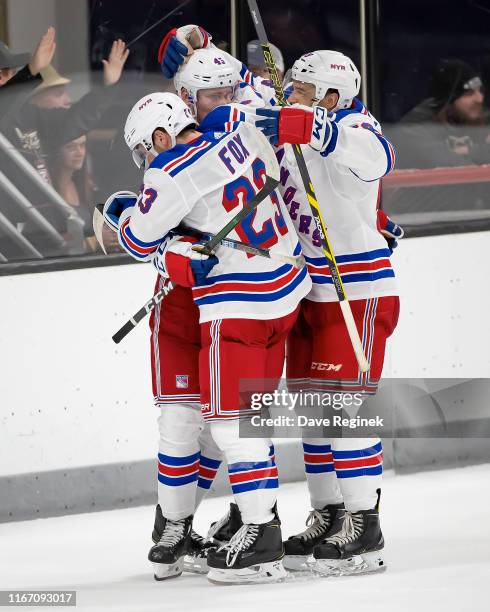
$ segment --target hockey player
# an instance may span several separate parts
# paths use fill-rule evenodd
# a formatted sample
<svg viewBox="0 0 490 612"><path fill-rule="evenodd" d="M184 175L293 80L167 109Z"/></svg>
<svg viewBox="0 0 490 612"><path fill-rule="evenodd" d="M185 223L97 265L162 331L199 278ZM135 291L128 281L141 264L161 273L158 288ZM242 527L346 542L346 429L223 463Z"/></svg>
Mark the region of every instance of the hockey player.
<svg viewBox="0 0 490 612"><path fill-rule="evenodd" d="M155 405L160 409L159 423L160 439L158 470L158 502L152 536L155 544L159 541L165 516L173 517L175 508L183 503L195 512L211 486L222 461L222 455L202 418L199 400L198 359L200 347L199 316L189 288L177 285L150 316L152 381ZM200 50L175 80L176 87L196 117L202 118L217 106L238 99L246 104L263 105L263 101L253 88L241 82L236 70L217 49ZM184 570L207 573L207 555L211 542L225 542L241 524L240 512L236 504L231 504L228 514L212 526L206 540L192 530L189 554L185 558ZM135 203L137 196L130 192L118 192L108 199L105 207L124 207ZM199 431L199 458L190 452L183 431L191 432L192 440ZM166 464L173 457L183 463L177 476L175 466ZM183 476L183 465L187 460L193 471ZM164 279L159 276L154 292L161 289ZM160 359L163 354L172 355L172 360ZM183 37L192 30L192 26L184 29ZM271 445L269 453L272 459L274 451Z"/></svg>
<svg viewBox="0 0 490 612"><path fill-rule="evenodd" d="M187 413L194 416L195 426L199 426L200 407L195 402L199 392L198 370L199 336L198 313L189 288L178 286L177 290L168 295L163 302L163 313L158 310L151 316L153 381L155 401L161 408L160 424L161 440L166 438L166 449L171 445L175 454L177 448L183 453L180 434L171 440L163 431L175 421L186 427ZM176 90L198 121L202 121L214 108L231 102L245 104L248 108L266 105L261 96L248 84L241 80L235 66L228 61L228 55L213 47L198 50L175 76L174 82ZM211 528L205 541L194 532L191 553L186 559L185 569L195 571L207 571L206 557L211 542L223 542L241 525L239 508L232 504L228 513ZM209 490L223 458L209 434L209 425L205 425L200 437L201 450L196 492L196 509ZM169 512L182 495L187 496L190 504L193 498L194 482L186 482L159 472L159 506L166 506ZM157 508L153 540L157 539L162 518L161 509ZM196 26L189 26L179 29L182 40L193 31L196 37ZM197 28L198 46L205 43L205 32ZM171 364L159 358L162 353L172 354L174 358ZM161 319L167 319L166 312L171 312L172 323L163 325ZM230 118L243 119L243 114L234 111ZM273 458L274 450L271 444L269 454ZM164 54L165 40L159 52ZM177 387L187 386L184 393ZM160 461L160 471L166 467ZM172 38L167 36L166 41L172 43ZM227 129L234 124L227 122ZM160 455L168 454L161 450Z"/></svg>
<svg viewBox="0 0 490 612"><path fill-rule="evenodd" d="M159 49L158 58L162 71L167 78L174 78L174 83L177 93L189 106L200 123L209 112L218 106L232 103L246 105L249 109L276 104L274 91L271 87L271 82L256 76L241 62L226 52L213 46L211 35L197 25L188 25L169 31L164 37Z"/></svg>
<svg viewBox="0 0 490 612"><path fill-rule="evenodd" d="M311 387L325 393L343 391L374 396L382 371L386 341L395 329L399 310L395 275L390 262L390 251L376 224L381 178L394 168L395 156L392 146L382 135L379 123L356 97L360 86L360 76L353 62L341 53L330 51L317 51L298 58L292 69L293 91L289 98L290 103L312 107L312 111L296 108L257 110L262 119L256 123L278 146L286 142L308 144L303 151L355 319L370 366L369 373L360 373L348 336L325 257L324 257L292 151L288 146L281 150L283 166L282 182L284 197L298 232L313 282L313 289L303 303L300 316L288 342L288 379L301 382L309 379ZM380 438L304 439L305 468L313 508L308 529L285 542L287 564L292 568L313 552L319 571L348 573L385 569L381 553L384 543L378 515L382 468L382 448ZM340 532L334 535L345 508L347 512ZM333 376L328 364L341 364ZM396 239L397 227L392 225L391 239Z"/></svg>
<svg viewBox="0 0 490 612"><path fill-rule="evenodd" d="M184 503L195 512L210 488L222 461L222 455L209 432L209 426L203 422L199 401L198 358L200 347L199 316L190 288L177 285L150 317L152 381L155 405L160 409L159 423L160 437L158 476L158 503L152 537L156 544L160 538L164 515L173 518L175 507ZM263 101L253 88L241 82L236 70L219 50L212 48L197 53L175 79L175 86L196 118L202 119L217 106L238 99L246 104L263 105ZM189 554L186 558L184 568L189 571L207 572L206 558L210 542L223 542L241 524L239 510L233 503L227 515L211 528L206 541L192 530ZM136 202L136 194L119 192L110 197L105 207L124 206L126 202ZM199 457L190 451L181 430L201 432L199 436ZM183 468L179 470L180 476L176 475L175 466L167 465L171 456L192 466L192 472L183 476ZM154 292L161 289L164 279L160 276ZM160 359L163 354L172 355L172 360ZM271 445L270 456L274 453ZM186 33L193 28L185 28Z"/></svg>
<svg viewBox="0 0 490 612"><path fill-rule="evenodd" d="M200 310L201 342L199 373L203 414L210 421L213 438L227 460L231 484L244 524L227 545L209 553L210 579L220 582L263 580L275 580L283 576L279 521L274 509L277 487L277 470L269 455L269 441L262 439L238 439L238 420L251 412L240 408L238 386L240 378L278 378L282 371L285 337L295 321L298 303L312 286L306 271L219 247L216 252L218 257L207 258L191 249L191 243L178 237L170 238L167 233L181 222L204 233L216 233L264 183L264 172L275 160L272 150L253 127L242 123L228 134L195 133L194 120L183 102L173 94L151 94L137 103L127 120L126 139L135 157L148 162L142 194L135 206L113 212L118 225L121 244L140 261L157 258L159 265L180 285L193 287L194 299ZM300 250L291 222L282 216L283 202L272 194L236 230L245 233L254 245L264 244L285 254L298 255ZM192 515L183 507L172 519L166 516L160 541L149 553L159 579L179 574L192 525ZM166 457L166 464L185 475L195 467Z"/></svg>
<svg viewBox="0 0 490 612"><path fill-rule="evenodd" d="M162 536L165 517L170 519L180 515L180 508L185 507L188 514L194 514L210 489L222 461L222 454L212 438L209 425L205 424L201 413L198 363L201 344L198 309L193 300L192 289L175 284L174 288L152 312L150 319L150 346L152 381L154 403L158 410L159 446L157 480L158 501L152 538L156 545ZM206 557L210 542L192 530L184 565L186 571L205 574L208 570ZM135 193L122 191L112 195L105 204L105 215L108 225L114 230L118 229L117 220L112 211L125 209L136 204L138 197ZM161 289L166 281L159 273L154 293ZM136 256L137 251L133 248L130 254ZM196 452L196 439L199 447ZM218 539L224 535L219 532Z"/></svg>
<svg viewBox="0 0 490 612"><path fill-rule="evenodd" d="M306 158L323 212L342 275L371 367L368 375L359 374L327 268L291 149L279 150L282 161L282 191L306 254L315 288L302 306L302 313L289 342L288 377L304 382L309 380L321 391L334 391L345 388L366 393L375 393L382 368L386 338L392 333L398 317L398 300L389 255L403 231L378 209L379 179L393 168L394 154L390 144L381 134L379 125L356 97L360 86L360 76L354 64L340 53L321 51L301 57L293 68L293 93L289 101L315 107L315 117L325 115L325 121L315 131L312 113L303 115L295 129L305 129L303 134L294 133L292 142L309 142ZM382 453L380 440L309 440L304 443L305 467L313 508L307 521L310 525L306 531L286 541L286 567L301 568L315 546L340 529L344 522L344 501L349 512L345 525L346 539L316 551L324 567L350 571L342 558L355 552L368 553L384 545L377 516L377 495L382 469ZM284 131L291 130L295 115L277 111L265 111L266 121L262 116L262 127L268 136L277 136L280 126ZM383 565L375 553L373 563L366 553L360 563L370 570ZM342 363L342 373L329 380L326 365ZM339 333L342 340L341 344L334 342ZM242 66L241 73L248 76L247 68Z"/></svg>

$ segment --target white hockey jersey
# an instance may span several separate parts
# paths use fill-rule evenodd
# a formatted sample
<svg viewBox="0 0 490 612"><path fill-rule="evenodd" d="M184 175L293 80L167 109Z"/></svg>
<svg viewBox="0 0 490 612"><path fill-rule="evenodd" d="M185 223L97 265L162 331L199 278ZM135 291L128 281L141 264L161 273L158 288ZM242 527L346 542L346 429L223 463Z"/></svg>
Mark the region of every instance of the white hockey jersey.
<svg viewBox="0 0 490 612"><path fill-rule="evenodd" d="M189 144L180 144L158 156L145 173L142 193L135 207L124 212L119 223L119 241L127 252L140 261L151 260L168 232L180 224L204 233L217 234L264 185L264 145L269 155L274 155L264 136L249 124L230 121L227 132L206 132ZM226 318L272 319L291 313L311 288L311 282L305 267L298 269L288 264L279 264L273 260L218 246L215 252L219 260L203 283L193 288L194 301L200 307L200 322ZM275 192L267 198L230 233L230 237L286 255L298 256L301 252L297 235L280 196Z"/></svg>
<svg viewBox="0 0 490 612"><path fill-rule="evenodd" d="M315 118L311 146L303 145L302 150L347 295L351 300L393 295L398 293L386 240L377 229L377 210L380 192L380 178L390 172L394 165L395 158L392 146L381 134L380 125L359 100L354 99L352 107L329 115L332 131L325 130L326 109L314 106ZM337 297L328 266L321 247L319 237L291 146L287 144L277 152L281 167L281 192L299 236L313 284L312 292L307 297L313 301L335 301Z"/></svg>
<svg viewBox="0 0 490 612"><path fill-rule="evenodd" d="M364 299L399 294L386 240L377 229L377 210L380 192L380 178L392 170L395 160L394 150L389 142L382 136L379 124L359 100L355 99L351 108L327 115L333 124L330 133L326 128L327 110L321 107L314 107L315 123L311 142L315 148L303 144L302 149L344 285L348 299ZM334 301L338 300L327 263L291 146L286 145L276 150L281 169L280 191L298 235L313 285L307 299L314 301ZM243 121L254 123L256 119L254 110L242 105L230 105L218 108L204 120L200 129L231 129Z"/></svg>

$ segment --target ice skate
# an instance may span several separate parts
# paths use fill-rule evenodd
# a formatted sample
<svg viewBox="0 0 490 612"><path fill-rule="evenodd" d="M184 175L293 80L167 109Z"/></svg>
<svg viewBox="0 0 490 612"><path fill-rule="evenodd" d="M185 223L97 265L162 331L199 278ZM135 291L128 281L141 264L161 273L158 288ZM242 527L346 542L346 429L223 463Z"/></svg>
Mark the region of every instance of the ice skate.
<svg viewBox="0 0 490 612"><path fill-rule="evenodd" d="M216 548L216 545L200 535L192 529L189 548L188 552L185 556L184 563L184 571L201 574L206 574L208 571L207 556L211 548Z"/></svg>
<svg viewBox="0 0 490 612"><path fill-rule="evenodd" d="M210 569L207 577L210 582L218 584L240 584L276 582L285 578L286 572L282 564L283 552L280 524L279 519L275 518L264 524L244 524L229 542L216 549L210 550L208 557L208 565Z"/></svg>
<svg viewBox="0 0 490 612"><path fill-rule="evenodd" d="M346 512L343 529L337 534L327 538L324 542L315 547L313 553L316 563L311 567L314 571L324 575L348 575L379 572L386 569L382 553L384 546L384 541L380 526L378 504L371 510L352 512Z"/></svg>
<svg viewBox="0 0 490 612"><path fill-rule="evenodd" d="M221 519L211 524L211 526L206 537L206 541L220 545L228 542L233 536L243 525L240 511L237 504L232 502L228 511Z"/></svg>
<svg viewBox="0 0 490 612"><path fill-rule="evenodd" d="M163 516L160 506L157 504L155 519L155 523L152 538L155 544L149 551L148 558L152 564L154 572L154 578L158 581L176 577L182 574L184 567L184 558L190 549L190 545L192 524L192 515L183 519L173 521Z"/></svg>
<svg viewBox="0 0 490 612"><path fill-rule="evenodd" d="M283 562L285 568L291 570L307 570L311 568L309 563L315 546L325 540L329 535L333 535L341 530L345 514L344 503L327 505L323 509L311 511L306 521L307 529L300 533L290 537L284 544L285 556Z"/></svg>

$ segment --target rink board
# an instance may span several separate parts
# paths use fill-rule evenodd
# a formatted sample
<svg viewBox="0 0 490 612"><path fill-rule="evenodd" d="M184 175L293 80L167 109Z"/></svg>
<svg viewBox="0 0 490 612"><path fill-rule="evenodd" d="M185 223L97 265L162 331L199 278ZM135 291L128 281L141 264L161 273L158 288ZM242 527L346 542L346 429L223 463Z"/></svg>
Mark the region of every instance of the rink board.
<svg viewBox="0 0 490 612"><path fill-rule="evenodd" d="M0 482L0 497L9 502L0 509L0 521L150 503L154 500L157 441L156 412L152 404L149 374L149 331L145 322L118 347L111 342L112 333L153 293L154 273L153 267L136 265L0 277L3 316L0 321L0 348L7 357L0 383L2 407ZM384 373L386 377L431 377L486 378L490 369L490 357L483 340L490 337L490 289L481 281L482 263L487 260L490 232L406 239L393 256L399 280L402 305L399 325L389 344ZM490 459L490 445L486 439L395 441L395 457L388 442L386 460L401 470L459 463L472 463ZM304 476L299 443L277 449L284 479L295 480ZM223 479L216 484L218 493L227 485Z"/></svg>

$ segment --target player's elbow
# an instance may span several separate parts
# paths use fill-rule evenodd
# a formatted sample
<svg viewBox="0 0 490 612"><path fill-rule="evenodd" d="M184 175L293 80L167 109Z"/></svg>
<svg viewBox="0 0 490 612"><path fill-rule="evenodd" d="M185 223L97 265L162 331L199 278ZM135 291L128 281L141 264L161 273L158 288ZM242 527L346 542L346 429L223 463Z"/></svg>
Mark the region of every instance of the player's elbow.
<svg viewBox="0 0 490 612"><path fill-rule="evenodd" d="M395 150L393 146L390 141L385 138L386 137L380 136L379 141L384 150L380 152L379 159L380 171L384 170L383 174L379 178L388 174L394 169L396 162L396 155Z"/></svg>
<svg viewBox="0 0 490 612"><path fill-rule="evenodd" d="M351 172L359 179L366 182L370 182L381 179L392 171L395 165L395 153L393 147L386 139L384 143L380 143L382 148L378 146L376 151L372 151L370 157L367 157L367 161L358 168L350 167Z"/></svg>
<svg viewBox="0 0 490 612"><path fill-rule="evenodd" d="M137 261L142 262L148 262L152 260L161 242L162 239L150 242L146 242L138 238L131 229L130 220L132 219L128 218L121 224L118 234L119 243L126 252Z"/></svg>

